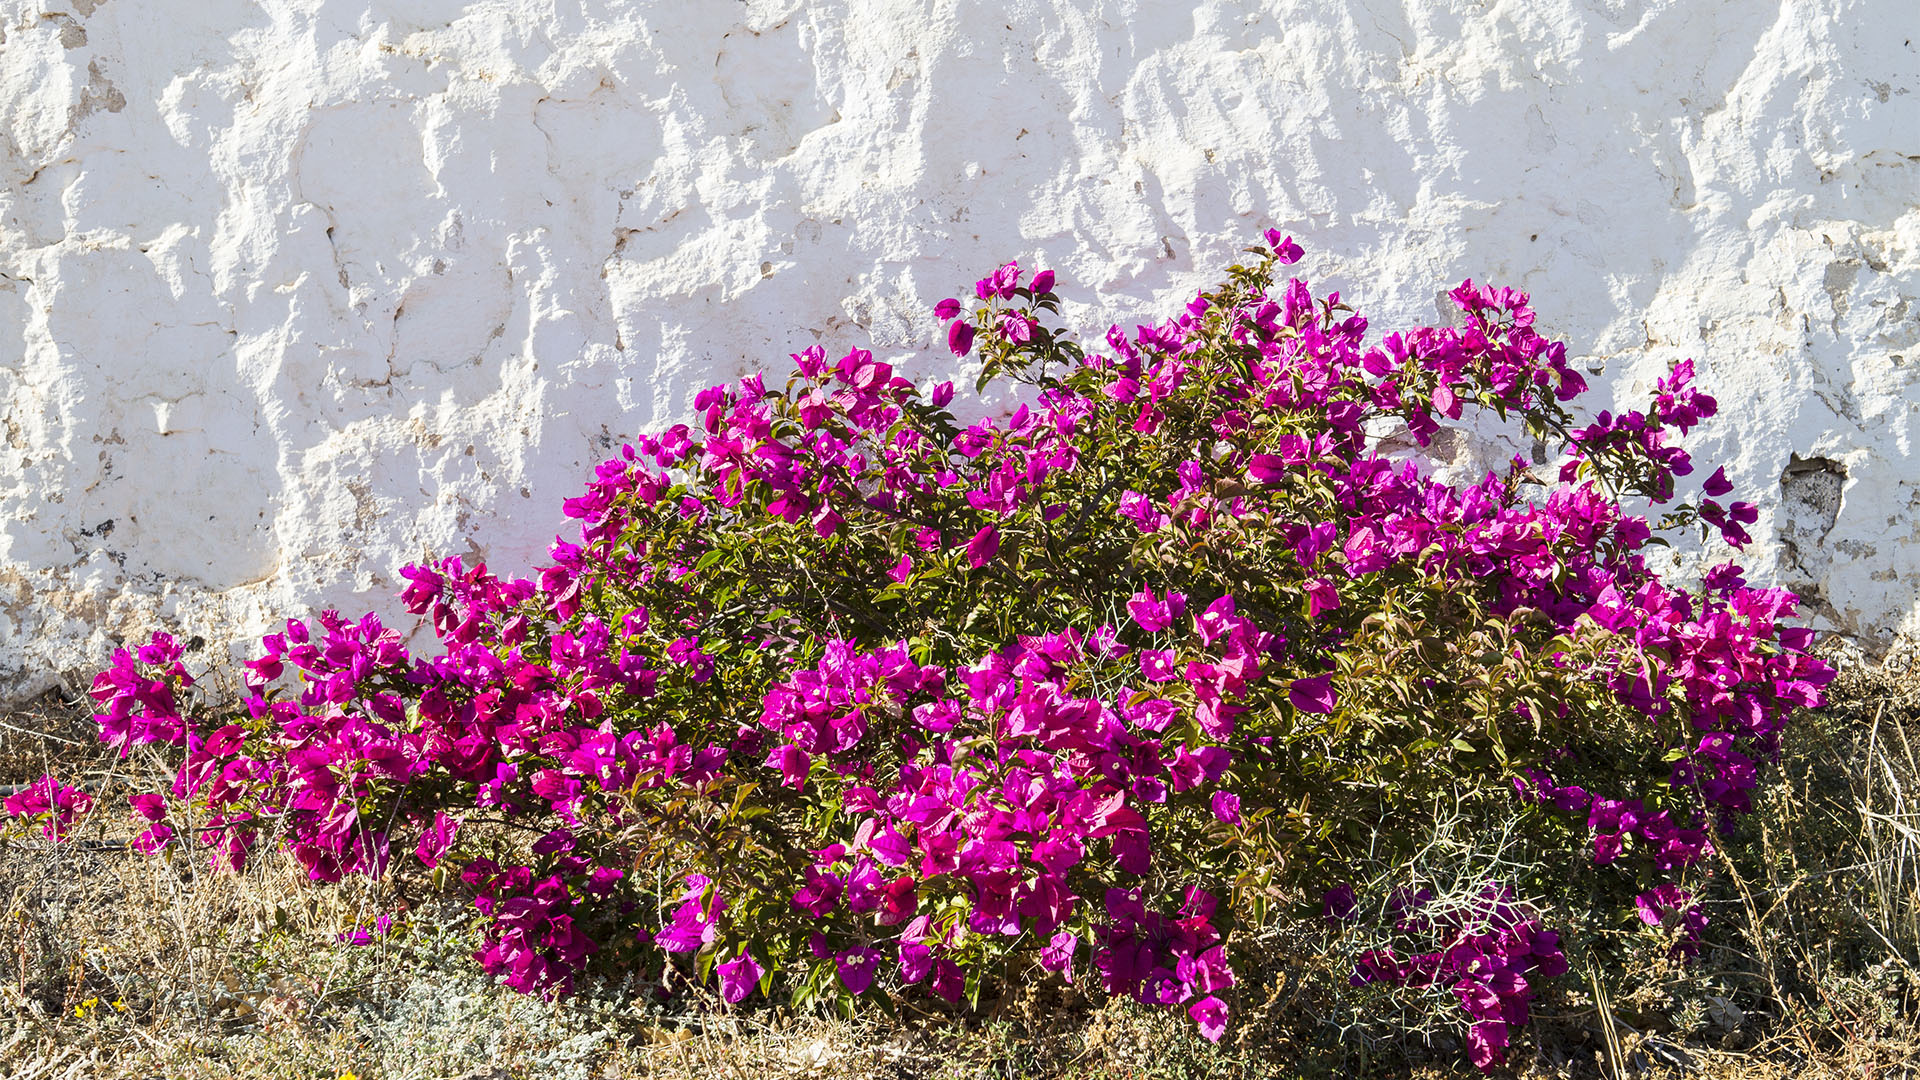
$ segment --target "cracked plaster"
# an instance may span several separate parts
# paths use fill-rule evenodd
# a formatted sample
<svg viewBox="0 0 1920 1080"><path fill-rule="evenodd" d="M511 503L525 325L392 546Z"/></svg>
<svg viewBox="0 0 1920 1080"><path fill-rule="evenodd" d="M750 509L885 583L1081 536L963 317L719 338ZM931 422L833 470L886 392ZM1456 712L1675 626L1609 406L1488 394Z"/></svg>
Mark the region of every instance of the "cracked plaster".
<svg viewBox="0 0 1920 1080"><path fill-rule="evenodd" d="M739 0L621 3L598 0L0 0L0 692L14 697L86 675L122 637L171 626L201 640L203 662L244 647L276 616L328 607L398 614L396 566L429 555L479 556L503 571L534 565L591 464L633 433L683 417L697 387L777 364L804 344L871 347L926 381L952 372L927 309L1006 256L1060 270L1073 323L1089 332L1166 312L1270 224L1308 244L1305 273L1356 302L1379 330L1433 319L1437 293L1465 276L1530 289L1543 320L1598 377L1591 408L1639 400L1667 361L1693 355L1726 415L1690 441L1763 508L1750 565L1807 593L1812 619L1875 650L1920 629L1920 468L1920 9L1907 0L1725 3L1570 0L1387 2Z"/></svg>

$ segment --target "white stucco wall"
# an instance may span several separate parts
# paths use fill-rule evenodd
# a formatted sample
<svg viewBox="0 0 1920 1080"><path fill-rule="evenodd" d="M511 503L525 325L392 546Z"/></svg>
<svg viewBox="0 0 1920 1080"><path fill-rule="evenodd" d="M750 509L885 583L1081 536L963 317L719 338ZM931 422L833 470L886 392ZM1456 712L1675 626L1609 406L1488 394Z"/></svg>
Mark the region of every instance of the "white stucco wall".
<svg viewBox="0 0 1920 1080"><path fill-rule="evenodd" d="M1726 415L1692 442L1764 508L1751 565L1813 594L1816 622L1880 643L1920 629L1920 5L1911 0L1500 0L1235 2L952 0L0 0L0 692L17 695L96 664L119 635L172 625L205 638L209 657L281 616L327 606L392 612L399 563L457 553L522 570L539 559L590 464L633 433L681 416L698 386L768 366L808 343L870 347L926 378L951 369L926 309L1008 256L1059 270L1086 331L1163 312L1271 224L1310 247L1303 271L1357 302L1380 330L1435 319L1437 294L1464 276L1530 289L1545 323L1601 374L1592 407L1636 399L1669 359L1696 356Z"/></svg>

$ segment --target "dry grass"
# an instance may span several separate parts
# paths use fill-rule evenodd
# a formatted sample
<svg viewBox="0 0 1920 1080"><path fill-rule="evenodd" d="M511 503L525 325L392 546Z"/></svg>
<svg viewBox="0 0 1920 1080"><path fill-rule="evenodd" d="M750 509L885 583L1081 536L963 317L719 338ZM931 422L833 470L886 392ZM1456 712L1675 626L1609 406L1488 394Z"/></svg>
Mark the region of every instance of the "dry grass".
<svg viewBox="0 0 1920 1080"><path fill-rule="evenodd" d="M0 719L0 785L27 780L50 768L92 786L102 805L73 843L15 842L0 851L0 1074L9 1077L254 1077L380 1080L631 1077L739 1078L1022 1077L1234 1078L1363 1075L1437 1077L1464 1073L1457 1046L1358 1042L1317 1021L1300 994L1299 962L1283 947L1243 991L1238 1023L1218 1048L1203 1043L1179 1015L1090 1001L1068 988L1031 986L969 1016L904 1003L899 1017L842 1018L727 1009L712 1000L662 1004L646 985L599 984L561 1005L530 1000L489 985L466 956L473 946L459 907L403 882L312 888L282 856L260 856L243 875L212 875L198 859L145 859L122 847L132 828L113 811L142 763L117 763L97 750L85 711L50 699ZM1699 964L1678 967L1649 948L1628 972L1603 973L1542 1003L1535 1036L1517 1049L1512 1075L1548 1077L1907 1077L1920 1073L1920 668L1911 662L1847 675L1832 707L1796 726L1776 785L1745 834L1726 850L1713 912L1715 949ZM393 934L358 947L339 938L382 913L398 913Z"/></svg>
<svg viewBox="0 0 1920 1080"><path fill-rule="evenodd" d="M1722 861L1736 898L1739 948L1730 944L1714 962L1768 1014L1756 1050L1807 1069L1855 1077L1920 1076L1920 762L1913 750L1920 737L1920 658L1909 657L1873 670L1851 669L1834 688L1834 704L1797 724L1785 750L1785 782L1771 791L1746 844L1730 848Z"/></svg>

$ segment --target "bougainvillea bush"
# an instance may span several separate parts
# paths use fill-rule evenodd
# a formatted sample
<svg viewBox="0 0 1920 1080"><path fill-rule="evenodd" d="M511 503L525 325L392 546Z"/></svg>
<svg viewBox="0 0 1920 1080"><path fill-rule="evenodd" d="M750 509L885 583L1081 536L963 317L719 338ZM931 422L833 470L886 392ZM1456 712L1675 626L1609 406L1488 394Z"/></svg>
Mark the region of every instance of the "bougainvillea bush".
<svg viewBox="0 0 1920 1080"><path fill-rule="evenodd" d="M136 798L143 851L203 843L224 866L277 842L322 882L420 864L472 899L485 935L477 962L519 991L560 995L596 966L711 984L728 1001L875 1003L922 992L957 1003L1039 975L1185 1010L1209 1039L1229 1024L1244 946L1281 924L1374 943L1352 963L1352 985L1417 990L1488 1067L1591 928L1643 924L1686 953L1704 930L1694 894L1719 836L1745 813L1791 710L1816 703L1828 678L1785 590L1750 587L1731 563L1692 586L1663 581L1646 558L1659 530L1718 527L1737 546L1755 515L1716 471L1693 502L1675 496L1694 466L1675 440L1716 409L1678 364L1644 409L1577 422L1569 407L1586 387L1519 293L1464 283L1451 292L1460 324L1371 337L1364 317L1278 272L1302 253L1276 233L1170 319L1083 346L1060 330L1055 275L1007 265L936 308L950 351L1023 388L1011 416L958 420L951 382L923 390L865 351L798 353L783 384L756 376L697 395L698 423L638 437L564 504L580 533L557 541L536 580L507 580L457 559L406 569L405 604L438 638L425 656L377 618L290 620L248 666L246 708L214 719L188 715L180 648L165 636L117 657L95 686L103 738L123 752L149 744L175 756L173 789ZM1499 826L1527 848L1520 870L1443 899L1393 868L1411 866L1441 804L1461 831ZM1492 413L1560 458L1445 484L1412 448L1475 413ZM52 787L25 810L58 821Z"/></svg>

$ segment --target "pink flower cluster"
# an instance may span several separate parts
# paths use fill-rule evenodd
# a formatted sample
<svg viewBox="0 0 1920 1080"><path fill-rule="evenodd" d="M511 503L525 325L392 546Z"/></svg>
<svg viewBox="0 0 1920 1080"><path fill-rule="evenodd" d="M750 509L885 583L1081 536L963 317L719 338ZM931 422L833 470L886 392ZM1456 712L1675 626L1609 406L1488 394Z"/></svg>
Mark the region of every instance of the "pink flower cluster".
<svg viewBox="0 0 1920 1080"><path fill-rule="evenodd" d="M1370 951L1358 961L1351 983L1359 987L1375 981L1415 987L1441 987L1451 992L1470 1021L1466 1036L1472 1063L1484 1070L1504 1061L1513 1028L1528 1024L1535 981L1557 977L1569 970L1556 932L1541 928L1534 912L1514 902L1510 891L1495 884L1484 889L1469 911L1434 914L1427 909L1433 895L1427 890L1397 894L1389 903L1398 933L1427 940L1430 948L1402 957L1389 947Z"/></svg>
<svg viewBox="0 0 1920 1080"><path fill-rule="evenodd" d="M1071 873L1099 847L1110 865L1135 878L1148 874L1153 854L1144 811L1185 797L1220 820L1238 823L1237 797L1218 786L1231 763L1234 716L1271 640L1224 597L1188 616L1183 595L1143 590L1129 602L1130 618L1152 649L1128 647L1112 626L1033 636L957 671L917 665L902 646L863 652L847 641L830 641L818 665L801 670L766 693L760 723L779 737L765 760L796 790L817 778L846 781L837 802L852 827L846 839L815 851L790 906L815 919L844 914L848 923L903 928L884 953L908 985L932 976L934 992L954 1000L969 934L1047 940L1039 962L1071 980L1079 936L1069 928L1081 903ZM1190 889L1176 918L1150 912L1141 889L1107 889L1105 919L1095 919L1092 961L1107 991L1170 1004L1232 985L1232 974L1211 921L1216 903L1204 890ZM870 981L875 942L863 934L829 951L849 992L860 994ZM696 905L691 896L656 940L669 948L709 939L717 909ZM1122 692L1105 699L1075 694L1074 683L1092 670L1125 680L1137 669L1159 694ZM895 753L903 761L880 787L870 760ZM941 928L922 909L944 903L965 916ZM1199 737L1169 738L1169 725L1190 714ZM991 752L969 745L971 733L991 732ZM1194 1008L1211 1016L1223 1005L1210 998ZM865 743L878 737L891 743L884 755Z"/></svg>
<svg viewBox="0 0 1920 1080"><path fill-rule="evenodd" d="M574 975L600 944L576 925L577 896L560 873L537 878L527 866L502 867L485 858L473 860L462 872L462 879L474 892L476 908L489 919L488 941L476 955L487 974L499 976L504 984L522 993L570 993Z"/></svg>
<svg viewBox="0 0 1920 1080"><path fill-rule="evenodd" d="M263 837L276 838L318 882L451 862L483 919L483 967L527 993L565 993L591 964L685 964L736 1003L758 991L851 997L921 985L952 1002L1017 958L1070 980L1095 972L1105 992L1186 1009L1207 1038L1221 1037L1234 991L1228 932L1270 917L1236 883L1253 868L1302 893L1349 859L1344 826L1379 824L1381 781L1356 769L1420 740L1400 723L1456 724L1395 775L1519 787L1523 812L1586 816L1593 859L1632 887L1642 919L1690 926L1691 895L1670 879L1710 852L1713 832L1745 810L1784 720L1832 677L1788 619L1794 598L1717 569L1699 595L1662 582L1639 554L1653 533L1614 493L1665 499L1692 464L1666 440L1714 411L1680 368L1649 409L1574 432L1562 405L1585 387L1519 293L1464 284L1452 294L1465 323L1367 340L1367 321L1300 281L1269 287L1300 248L1275 233L1255 271L1087 354L1050 325L1056 280L1007 264L976 284L977 308L941 301L950 349L1037 387L1010 417L960 424L949 382L925 392L866 350L799 352L784 390L753 376L697 395L698 421L634 439L563 506L581 528L531 580L504 579L457 559L405 569L404 603L438 638L431 655L413 655L378 618L290 620L249 665L245 709L215 724L189 718L180 647L165 636L115 659L95 683L104 740L165 751L178 769L171 791L134 800L146 851L175 842L183 800L217 864L239 866ZM1445 949L1367 966L1366 979L1453 987L1483 1063L1497 1058L1536 984L1562 968L1554 936L1497 892ZM1524 467L1455 487L1385 453L1378 432L1399 423L1423 441L1470 406L1516 414L1568 439L1566 481L1532 494ZM1448 606L1469 601L1534 680L1471 688L1438 652L1380 643L1383 625L1448 628ZM1596 743L1595 731L1624 722L1641 752L1672 764L1656 797ZM531 839L513 856L468 846L473 822L505 823Z"/></svg>
<svg viewBox="0 0 1920 1080"><path fill-rule="evenodd" d="M6 798L0 805L10 822L39 826L41 835L46 839L60 841L67 839L75 820L91 811L93 804L92 796L81 790L64 784L49 773Z"/></svg>

